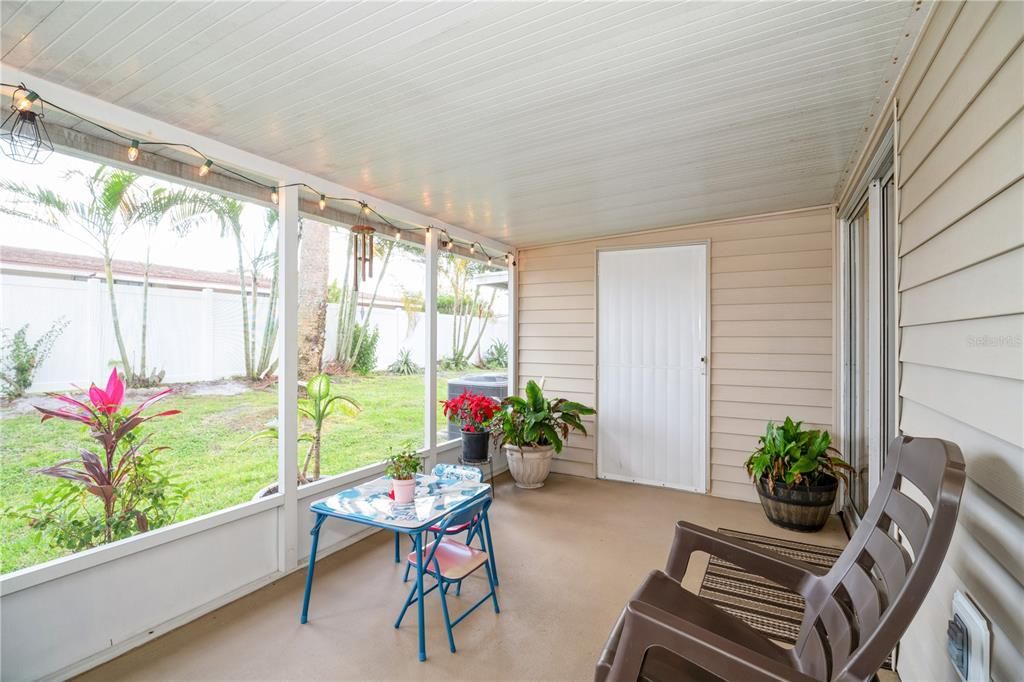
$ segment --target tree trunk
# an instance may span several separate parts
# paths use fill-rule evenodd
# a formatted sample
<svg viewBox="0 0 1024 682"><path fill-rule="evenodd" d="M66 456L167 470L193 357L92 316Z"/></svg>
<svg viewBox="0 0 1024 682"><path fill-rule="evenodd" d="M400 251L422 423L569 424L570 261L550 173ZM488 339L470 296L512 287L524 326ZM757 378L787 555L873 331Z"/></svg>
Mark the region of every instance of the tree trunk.
<svg viewBox="0 0 1024 682"><path fill-rule="evenodd" d="M278 325L276 314L277 306L279 278L279 264L275 261L272 278L270 295L267 310L259 362L256 373L259 378L272 374L276 366L276 360L271 364L271 357L275 348Z"/></svg>
<svg viewBox="0 0 1024 682"><path fill-rule="evenodd" d="M496 289L492 288L490 301L486 307L481 309L481 315L479 316L480 324L475 341L467 354L467 359L472 357L479 347L483 335L486 328L486 324L490 317L496 295Z"/></svg>
<svg viewBox="0 0 1024 682"><path fill-rule="evenodd" d="M298 373L301 378L308 378L320 373L325 339L326 311L327 307L326 298L329 270L329 239L330 231L327 225L306 220L300 245L300 262L298 300Z"/></svg>
<svg viewBox="0 0 1024 682"><path fill-rule="evenodd" d="M140 379L147 384L147 341L148 319L148 303L150 262L149 249L147 248L145 264L143 284L141 336L141 342L139 370Z"/></svg>
<svg viewBox="0 0 1024 682"><path fill-rule="evenodd" d="M249 317L243 251L241 237L240 226L235 226L233 230L236 246L239 276L240 296L242 315L243 341L244 365L246 378L255 379L253 368L253 360L250 347Z"/></svg>
<svg viewBox="0 0 1024 682"><path fill-rule="evenodd" d="M135 376L130 364L129 359L120 326L112 273L112 259L108 250L104 252L104 267L108 293L110 303L112 324L119 352L121 356L122 366L123 372L130 387L134 382Z"/></svg>
<svg viewBox="0 0 1024 682"><path fill-rule="evenodd" d="M369 331L368 326L371 315L374 309L379 289L385 273L394 248L394 242L390 242L390 247L387 252L377 274L376 281L372 295L367 308L364 313L362 323L364 327L364 333L360 335L355 347L350 354L350 361L353 362L358 357L363 341L367 336Z"/></svg>

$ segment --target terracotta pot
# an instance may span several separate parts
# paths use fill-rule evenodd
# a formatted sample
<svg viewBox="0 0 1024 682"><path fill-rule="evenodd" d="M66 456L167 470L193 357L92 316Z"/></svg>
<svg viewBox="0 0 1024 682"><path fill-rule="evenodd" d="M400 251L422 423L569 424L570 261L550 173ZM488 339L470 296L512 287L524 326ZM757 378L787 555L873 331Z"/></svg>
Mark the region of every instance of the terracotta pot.
<svg viewBox="0 0 1024 682"><path fill-rule="evenodd" d="M415 479L392 479L392 488L394 495L395 504L406 504L410 503L414 500L416 483Z"/></svg>
<svg viewBox="0 0 1024 682"><path fill-rule="evenodd" d="M767 479L762 478L755 483L762 507L768 519L774 524L787 529L802 532L814 532L820 530L827 523L838 488L838 480L833 477L825 477L824 484L812 486L798 485L789 487L783 482L777 481L772 492L768 490Z"/></svg>
<svg viewBox="0 0 1024 682"><path fill-rule="evenodd" d="M553 446L533 447L518 447L506 444L505 448L510 472L517 487L529 489L542 487L550 471L551 462L554 452Z"/></svg>

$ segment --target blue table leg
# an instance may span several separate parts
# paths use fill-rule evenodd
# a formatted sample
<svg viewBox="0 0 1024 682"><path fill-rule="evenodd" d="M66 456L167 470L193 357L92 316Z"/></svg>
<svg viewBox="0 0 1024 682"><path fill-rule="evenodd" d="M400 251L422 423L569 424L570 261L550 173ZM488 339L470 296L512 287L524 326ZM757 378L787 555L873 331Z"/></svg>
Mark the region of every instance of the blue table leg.
<svg viewBox="0 0 1024 682"><path fill-rule="evenodd" d="M422 533L417 533L414 538L417 556L417 574L416 578L418 629L419 655L419 661L426 661L423 597L424 599L423 586L424 569L423 560L423 538Z"/></svg>
<svg viewBox="0 0 1024 682"><path fill-rule="evenodd" d="M310 532L312 537L311 544L311 548L302 609L300 621L304 625L307 621L308 609L314 572L317 549L320 529L327 517L323 515L318 514L313 527Z"/></svg>
<svg viewBox="0 0 1024 682"><path fill-rule="evenodd" d="M497 585L499 584L493 545L492 543L488 515L485 513L482 520L487 546L487 550L493 576L494 584Z"/></svg>
<svg viewBox="0 0 1024 682"><path fill-rule="evenodd" d="M400 563L400 537L399 533L395 532L394 535L394 559L395 563Z"/></svg>

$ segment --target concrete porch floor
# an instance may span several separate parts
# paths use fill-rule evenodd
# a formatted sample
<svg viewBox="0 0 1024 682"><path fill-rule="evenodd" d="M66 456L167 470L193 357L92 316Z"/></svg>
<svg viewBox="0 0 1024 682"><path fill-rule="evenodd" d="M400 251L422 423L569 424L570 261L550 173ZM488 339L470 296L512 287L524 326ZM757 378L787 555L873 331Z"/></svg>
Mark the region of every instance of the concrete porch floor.
<svg viewBox="0 0 1024 682"><path fill-rule="evenodd" d="M392 535L381 532L318 562L308 625L298 624L305 571L296 573L163 636L79 677L84 680L278 680L295 679L460 680L469 679L590 680L598 653L626 599L651 569L664 567L676 520L683 519L711 528L726 528L840 547L847 541L838 518L833 517L824 531L812 536L785 531L769 524L758 505L659 488L554 475L541 490L517 490L507 475L499 476L491 523L500 580L500 616L486 603L454 629L457 653L449 653L437 594L425 598L427 662L418 662L414 610L397 631L392 626L409 588L401 582L403 566L393 563ZM483 577L466 581L461 598L451 598L453 618L487 591ZM698 588L707 558L696 556L684 581L686 588Z"/></svg>

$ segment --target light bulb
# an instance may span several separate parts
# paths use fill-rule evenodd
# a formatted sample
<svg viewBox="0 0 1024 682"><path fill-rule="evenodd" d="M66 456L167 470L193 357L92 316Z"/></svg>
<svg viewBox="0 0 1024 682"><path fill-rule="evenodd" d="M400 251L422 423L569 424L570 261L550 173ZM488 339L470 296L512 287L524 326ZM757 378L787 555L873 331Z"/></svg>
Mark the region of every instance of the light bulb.
<svg viewBox="0 0 1024 682"><path fill-rule="evenodd" d="M450 239L445 243L445 248L449 251L453 250L452 249L453 244L451 240Z"/></svg>
<svg viewBox="0 0 1024 682"><path fill-rule="evenodd" d="M20 91L24 93L18 98L15 105L18 111L26 111L32 108L33 104L39 97L34 91L27 90L25 91Z"/></svg>
<svg viewBox="0 0 1024 682"><path fill-rule="evenodd" d="M470 255L474 255L475 253L475 243L470 245Z"/></svg>
<svg viewBox="0 0 1024 682"><path fill-rule="evenodd" d="M128 150L128 157L129 161L134 162L138 160L140 151L139 148L139 141L133 139L130 146Z"/></svg>
<svg viewBox="0 0 1024 682"><path fill-rule="evenodd" d="M321 194L320 196L319 203L319 207L321 211L325 209L327 204L327 202L326 195Z"/></svg>
<svg viewBox="0 0 1024 682"><path fill-rule="evenodd" d="M200 177L204 177L208 175L213 164L212 160L207 159L204 164L200 167L199 172Z"/></svg>
<svg viewBox="0 0 1024 682"><path fill-rule="evenodd" d="M396 229L395 236L396 241L401 241L402 239L402 234L401 230Z"/></svg>
<svg viewBox="0 0 1024 682"><path fill-rule="evenodd" d="M278 189L277 187L273 187L271 191L271 199L272 203L277 204L278 202L279 197L278 193Z"/></svg>
<svg viewBox="0 0 1024 682"><path fill-rule="evenodd" d="M488 265L491 265L492 263L492 258L489 256L488 255L487 261Z"/></svg>
<svg viewBox="0 0 1024 682"><path fill-rule="evenodd" d="M363 213L368 215L370 213L370 209L368 205L364 204L362 208Z"/></svg>

